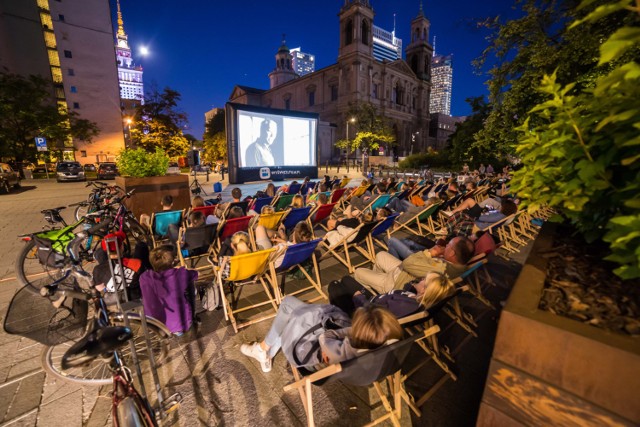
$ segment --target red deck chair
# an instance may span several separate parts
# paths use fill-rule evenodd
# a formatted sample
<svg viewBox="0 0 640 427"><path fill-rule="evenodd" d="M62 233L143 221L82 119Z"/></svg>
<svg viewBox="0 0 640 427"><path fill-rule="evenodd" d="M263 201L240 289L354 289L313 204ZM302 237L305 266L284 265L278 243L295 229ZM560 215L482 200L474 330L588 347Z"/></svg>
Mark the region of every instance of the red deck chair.
<svg viewBox="0 0 640 427"><path fill-rule="evenodd" d="M216 252L220 251L221 244L226 238L230 237L235 233L239 231L244 231L248 233L249 226L250 222L253 218L253 216L244 216L239 218L227 219L220 222L218 229L218 236L216 244Z"/></svg>
<svg viewBox="0 0 640 427"><path fill-rule="evenodd" d="M313 230L316 225L320 225L323 229L328 230L321 224L325 219L329 218L334 208L338 203L336 202L334 203L330 203L318 206L312 211L307 220L311 229L314 234Z"/></svg>

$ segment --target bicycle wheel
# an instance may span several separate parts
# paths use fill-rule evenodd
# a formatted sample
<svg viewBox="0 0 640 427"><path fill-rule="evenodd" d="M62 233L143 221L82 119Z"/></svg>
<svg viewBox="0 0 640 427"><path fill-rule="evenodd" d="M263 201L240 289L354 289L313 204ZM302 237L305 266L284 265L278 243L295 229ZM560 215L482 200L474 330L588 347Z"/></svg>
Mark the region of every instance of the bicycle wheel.
<svg viewBox="0 0 640 427"><path fill-rule="evenodd" d="M74 216L76 220L76 221L80 221L81 217L82 218L89 213L90 208L90 204L88 202L84 202L86 203L79 204L76 208L74 212Z"/></svg>
<svg viewBox="0 0 640 427"><path fill-rule="evenodd" d="M24 245L17 258L14 267L17 278L23 285L27 286L27 289L39 295L40 289L45 285L50 284L61 277L63 273L61 269L56 267L50 266L56 263L42 262L38 255L38 250L35 241L31 240ZM50 258L57 255L50 250Z"/></svg>
<svg viewBox="0 0 640 427"><path fill-rule="evenodd" d="M142 399L140 397L136 398L131 396L128 396L119 403L115 412L116 420L113 426L120 427L153 427L157 426L155 419L144 406L144 402L137 402Z"/></svg>
<svg viewBox="0 0 640 427"><path fill-rule="evenodd" d="M147 244L150 248L152 242L148 231L139 223L135 220L131 218L126 218L123 222L123 230L130 240L133 238L132 247L135 247L135 243L140 242Z"/></svg>
<svg viewBox="0 0 640 427"><path fill-rule="evenodd" d="M65 370L60 366L64 353L75 343L71 341L59 345L45 347L42 354L42 364L44 369L55 377L77 383L99 385L112 383L112 373L109 366L110 358L104 359L96 359L86 366L73 368ZM170 332L162 325L153 319L147 317L147 324L155 361L158 366L168 353ZM145 339L142 333L142 325L139 316L135 314L129 314L130 326L134 335L134 341L137 355L140 362L148 360ZM130 366L134 375L133 362L128 342L119 352L125 365ZM112 320L113 325L123 326L125 322L117 315Z"/></svg>

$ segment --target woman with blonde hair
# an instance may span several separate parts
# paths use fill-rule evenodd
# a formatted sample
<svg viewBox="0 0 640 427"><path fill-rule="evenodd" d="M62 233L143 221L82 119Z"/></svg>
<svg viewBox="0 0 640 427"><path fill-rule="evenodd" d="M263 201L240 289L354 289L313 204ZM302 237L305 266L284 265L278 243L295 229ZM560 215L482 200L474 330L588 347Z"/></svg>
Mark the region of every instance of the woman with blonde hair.
<svg viewBox="0 0 640 427"><path fill-rule="evenodd" d="M383 308L375 306L361 308L355 312L352 320L336 306L322 304L307 304L292 296L286 296L282 301L277 314L268 333L262 341L249 344L243 344L240 349L242 353L259 361L263 372L270 372L272 359L281 348L288 362L298 367L303 367L309 370L317 370L328 364L334 364L354 358L365 351L374 349L402 338L403 331L401 326L393 315ZM338 329L323 329L329 321ZM319 351L304 351L315 346L319 347ZM303 338L309 346L300 345ZM323 331L317 335L309 331Z"/></svg>
<svg viewBox="0 0 640 427"><path fill-rule="evenodd" d="M426 277L409 282L401 289L396 289L380 295L375 295L350 276L344 276L341 281L332 281L328 287L330 303L340 308L346 313L351 314L359 307L374 305L384 307L399 318L405 317L418 311L426 309L436 304L449 295L453 289L453 285L446 275L439 273L433 272L426 275Z"/></svg>
<svg viewBox="0 0 640 427"><path fill-rule="evenodd" d="M304 199L303 195L297 194L293 197L290 207L291 208L301 208L305 206Z"/></svg>
<svg viewBox="0 0 640 427"><path fill-rule="evenodd" d="M251 242L249 234L243 231L240 231L235 233L231 236L229 245L233 256L251 253L252 251L251 246ZM230 269L230 265L229 261L230 257L226 255L219 258L219 265L222 270L222 279L225 279L229 277Z"/></svg>

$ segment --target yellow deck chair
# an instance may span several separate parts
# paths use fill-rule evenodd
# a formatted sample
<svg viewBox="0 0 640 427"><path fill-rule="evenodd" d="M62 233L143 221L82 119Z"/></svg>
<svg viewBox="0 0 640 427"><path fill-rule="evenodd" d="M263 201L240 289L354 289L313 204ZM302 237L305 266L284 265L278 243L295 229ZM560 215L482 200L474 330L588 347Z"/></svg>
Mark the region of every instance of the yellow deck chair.
<svg viewBox="0 0 640 427"><path fill-rule="evenodd" d="M222 296L225 319L230 321L236 333L239 329L264 320L274 317L277 312L277 299L272 295L277 295L273 289L270 290L267 284L265 275L269 273L268 269L270 261L272 262L276 254L276 247L271 249L225 258L216 273L221 297ZM243 286L249 284L259 282L262 286L267 298L265 301L237 308L237 304L240 294L236 295L236 290L241 291ZM257 318L253 318L239 325L235 315L238 313L271 304L269 311L273 310L273 313L263 315ZM229 277L225 279L222 278L222 273L226 267L225 262L228 262L230 267ZM224 283L232 283L232 291L230 295L225 294Z"/></svg>
<svg viewBox="0 0 640 427"><path fill-rule="evenodd" d="M281 211L270 214L262 214L257 217L249 228L249 232L251 239L254 248L257 248L256 244L255 229L258 225L262 225L267 229L273 230L277 230L282 221L289 211L285 210L286 211Z"/></svg>

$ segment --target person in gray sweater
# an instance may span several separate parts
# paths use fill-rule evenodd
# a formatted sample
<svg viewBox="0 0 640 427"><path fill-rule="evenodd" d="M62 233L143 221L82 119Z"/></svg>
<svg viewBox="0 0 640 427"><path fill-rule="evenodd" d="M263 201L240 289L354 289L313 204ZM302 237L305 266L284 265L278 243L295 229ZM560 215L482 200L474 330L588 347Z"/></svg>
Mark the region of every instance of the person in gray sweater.
<svg viewBox="0 0 640 427"><path fill-rule="evenodd" d="M395 317L387 310L381 307L371 306L357 309L351 321L348 315L338 308L327 304L307 304L292 296L285 296L272 325L263 341L250 344L243 344L240 349L242 353L259 361L263 372L270 372L272 360L281 347L289 363L311 370L317 370L326 365L337 363L354 358L361 352L377 348L390 341L398 340L403 336L402 328ZM301 353L298 347L304 338L306 343L317 339L317 343L312 342L310 348L314 350ZM329 323L335 328L326 328ZM314 329L317 334L313 334Z"/></svg>

